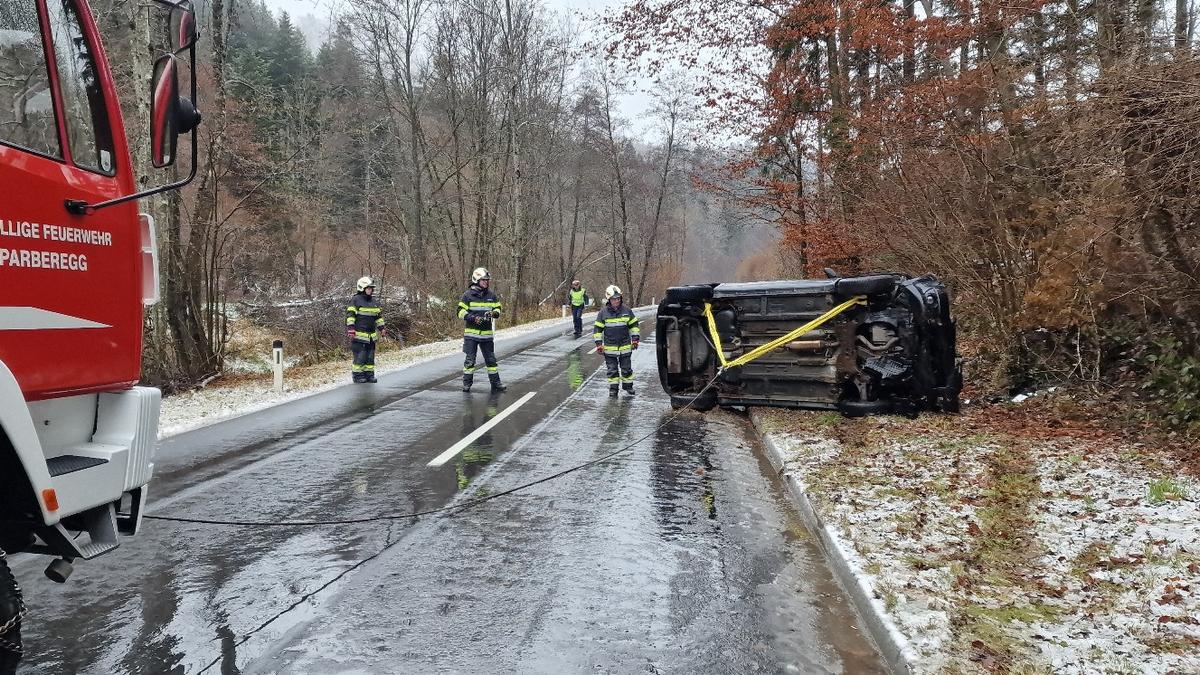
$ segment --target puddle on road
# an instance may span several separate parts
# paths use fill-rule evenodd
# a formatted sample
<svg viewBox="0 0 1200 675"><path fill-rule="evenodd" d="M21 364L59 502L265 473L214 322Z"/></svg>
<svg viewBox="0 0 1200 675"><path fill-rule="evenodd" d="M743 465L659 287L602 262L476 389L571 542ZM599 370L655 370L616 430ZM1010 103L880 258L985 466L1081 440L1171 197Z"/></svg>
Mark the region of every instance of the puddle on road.
<svg viewBox="0 0 1200 675"><path fill-rule="evenodd" d="M751 633L742 665L749 667L803 665L805 672L838 663L845 672L866 673L884 672L873 647L859 630L857 617L827 568L822 553L791 506L783 486L759 450L747 420L741 415L720 411L673 421L656 433L649 466L654 504L662 541L675 544L689 571L671 582L679 625L702 619L716 624L701 631L713 636ZM712 615L703 605L711 584L724 584L728 590L742 588L728 612ZM721 662L738 662L740 656L724 655Z"/></svg>
<svg viewBox="0 0 1200 675"><path fill-rule="evenodd" d="M580 349L574 349L554 362L565 361L566 366L560 369L540 366L546 374L531 379L525 378L502 394L486 393L487 381L475 383L484 388L484 392L463 395L464 403L456 436L443 434L447 447L460 438L466 437L529 391L536 391L537 395L500 425L489 430L464 449L452 462L455 482L458 491L467 490L486 469L491 462L522 440L536 437L540 426L544 426L548 415L582 387L589 374L595 371L598 364L586 365Z"/></svg>

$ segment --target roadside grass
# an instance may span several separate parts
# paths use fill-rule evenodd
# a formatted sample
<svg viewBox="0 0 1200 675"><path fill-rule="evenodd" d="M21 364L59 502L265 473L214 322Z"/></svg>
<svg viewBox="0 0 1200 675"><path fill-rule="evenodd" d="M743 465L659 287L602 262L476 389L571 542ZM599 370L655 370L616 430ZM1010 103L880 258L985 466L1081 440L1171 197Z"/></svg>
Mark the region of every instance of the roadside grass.
<svg viewBox="0 0 1200 675"><path fill-rule="evenodd" d="M768 410L755 411L756 420L769 431L791 439L789 462L801 473L814 505L857 552L876 596L928 662L922 672L977 673L1044 673L1063 666L1071 653L1099 672L1127 672L1129 660L1116 653L1091 653L1077 641L1101 639L1080 625L1111 632L1115 650L1131 648L1144 659L1157 654L1182 654L1157 663L1187 663L1200 654L1200 644L1186 612L1194 605L1185 585L1200 582L1200 556L1170 533L1176 520L1155 519L1150 508L1168 505L1187 514L1200 488L1172 450L1145 439L1094 426L1079 417L1058 421L1039 412L1023 420L1017 406L994 406L1005 410L973 410L958 416L924 415L913 421L893 417L837 418L827 413ZM1172 596L1172 588L1182 588L1182 598L1156 610ZM1163 624L1160 615L1178 616Z"/></svg>
<svg viewBox="0 0 1200 675"><path fill-rule="evenodd" d="M942 570L960 601L942 603L949 609L952 639L959 643L952 651L967 658L953 659L946 667L970 672L972 662L1000 663L1007 672L1044 672L1012 626L1056 619L1062 610L1039 600L1009 602L1008 598L1038 598L1029 580L1039 549L1032 533L1033 511L1042 497L1040 482L1025 445L982 429L963 431L952 416L925 416L916 423L885 417L856 419L832 418L828 413L766 413L772 431L801 434L825 433L837 439L842 450L829 460L805 465L806 480L813 495L828 505L860 499L914 504L889 516L889 527L902 541L921 541L931 518L946 515L929 512L964 494L963 531L958 540L939 550L908 550L898 555L898 562L918 574ZM884 581L876 585L876 594L890 612L896 610L904 591ZM867 562L864 571L878 577L885 567L877 562ZM882 470L877 461L880 456L892 457L892 470ZM869 561L868 546L854 546ZM904 472L903 481L897 479L896 471Z"/></svg>
<svg viewBox="0 0 1200 675"><path fill-rule="evenodd" d="M1168 501L1188 499L1189 495L1187 489L1177 481L1169 477L1152 481L1148 487L1147 499L1153 504L1162 504Z"/></svg>

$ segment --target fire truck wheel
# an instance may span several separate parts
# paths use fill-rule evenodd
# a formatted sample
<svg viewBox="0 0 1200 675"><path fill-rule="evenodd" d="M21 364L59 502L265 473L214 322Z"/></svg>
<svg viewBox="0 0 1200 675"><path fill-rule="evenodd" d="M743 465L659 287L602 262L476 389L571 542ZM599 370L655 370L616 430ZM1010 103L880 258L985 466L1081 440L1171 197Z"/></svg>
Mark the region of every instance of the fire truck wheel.
<svg viewBox="0 0 1200 675"><path fill-rule="evenodd" d="M23 607L20 589L8 566L5 554L0 549L0 675L15 675L21 656L22 645L20 632L21 626L20 615Z"/></svg>

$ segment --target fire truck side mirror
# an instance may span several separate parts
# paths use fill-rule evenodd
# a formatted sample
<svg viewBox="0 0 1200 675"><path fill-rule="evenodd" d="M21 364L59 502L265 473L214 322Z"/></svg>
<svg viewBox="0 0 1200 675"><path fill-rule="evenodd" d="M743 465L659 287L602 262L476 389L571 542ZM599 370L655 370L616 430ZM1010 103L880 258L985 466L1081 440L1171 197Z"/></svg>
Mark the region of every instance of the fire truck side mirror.
<svg viewBox="0 0 1200 675"><path fill-rule="evenodd" d="M194 10L190 0L153 0L169 8L169 52L155 60L151 82L150 121L151 163L156 168L171 166L176 161L176 149L179 135L194 131L201 121L201 115L195 104L197 97L197 80L195 73L197 32ZM64 205L68 212L77 215L88 215L101 209L177 189L191 182L196 174L199 154L197 134L193 133L191 139L191 164L189 173L186 177L167 184L93 204L77 199L65 200ZM179 90L179 54L186 53L189 66L190 96L181 96Z"/></svg>
<svg viewBox="0 0 1200 675"><path fill-rule="evenodd" d="M186 0L173 6L170 13L171 46L176 54L191 47L197 41L197 34L195 13L191 2Z"/></svg>
<svg viewBox="0 0 1200 675"><path fill-rule="evenodd" d="M178 74L178 59L173 55L169 54L161 57L155 62L151 93L151 156L153 167L160 168L174 164L178 137L195 129L202 118L192 101L179 95Z"/></svg>
<svg viewBox="0 0 1200 675"><path fill-rule="evenodd" d="M177 123L178 91L178 80L177 61L175 55L169 54L161 57L155 62L151 87L151 155L153 166L159 168L169 166L174 163L179 132Z"/></svg>

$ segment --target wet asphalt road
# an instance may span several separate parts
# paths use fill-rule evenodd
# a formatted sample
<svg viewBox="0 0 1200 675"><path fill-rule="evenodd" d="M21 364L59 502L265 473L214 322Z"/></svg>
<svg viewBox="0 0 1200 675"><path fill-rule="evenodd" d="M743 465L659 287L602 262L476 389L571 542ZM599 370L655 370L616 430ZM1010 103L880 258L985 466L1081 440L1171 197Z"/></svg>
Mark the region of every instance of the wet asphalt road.
<svg viewBox="0 0 1200 675"><path fill-rule="evenodd" d="M765 462L761 462L745 419L730 413L684 414L658 429L673 413L656 380L652 339L634 357L638 396L610 401L600 356L587 354L591 341L545 331L497 345L508 393L492 397L477 374L476 394L459 392L460 357L450 357L387 376L376 386L352 386L167 440L160 447L150 512L204 518L270 520L315 520L422 511L499 492L650 438L606 462L445 517L339 526L236 528L148 521L140 536L100 559L78 563L71 581L59 587L39 576L46 559L25 557L16 566L31 607L25 630L27 654L22 673L507 673L882 672L877 657ZM442 467L427 467L429 461L530 391L530 401Z"/></svg>

